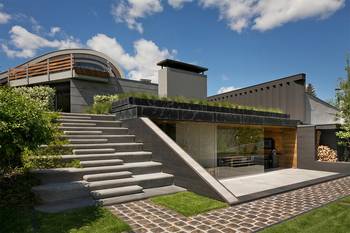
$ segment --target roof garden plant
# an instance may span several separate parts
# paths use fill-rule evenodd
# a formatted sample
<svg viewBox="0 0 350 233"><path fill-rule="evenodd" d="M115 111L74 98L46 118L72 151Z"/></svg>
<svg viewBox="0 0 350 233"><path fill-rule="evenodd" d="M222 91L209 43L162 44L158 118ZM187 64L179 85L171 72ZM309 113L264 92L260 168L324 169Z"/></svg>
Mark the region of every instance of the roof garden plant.
<svg viewBox="0 0 350 233"><path fill-rule="evenodd" d="M210 101L203 99L195 99L187 98L182 96L168 97L159 97L159 96L146 93L135 93L132 92L128 93L122 93L114 95L96 95L94 98L94 103L92 107L87 110L90 113L110 113L112 108L112 102L132 97L149 100L154 100L167 101L181 103L203 105L210 106L227 108L236 109L250 110L263 112L280 113L284 113L280 109L270 108L264 108L240 105L225 101L226 102L218 102Z"/></svg>

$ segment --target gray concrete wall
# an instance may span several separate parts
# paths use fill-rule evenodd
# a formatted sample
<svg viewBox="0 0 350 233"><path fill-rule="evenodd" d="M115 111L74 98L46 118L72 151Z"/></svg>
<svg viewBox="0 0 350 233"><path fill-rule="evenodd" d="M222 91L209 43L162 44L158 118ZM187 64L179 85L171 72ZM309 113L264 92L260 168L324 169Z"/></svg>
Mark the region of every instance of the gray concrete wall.
<svg viewBox="0 0 350 233"><path fill-rule="evenodd" d="M115 94L122 92L120 86L117 82L115 78L110 78L110 81L108 83L100 82L96 82L77 79L70 79L70 91L71 95L70 99L71 105L71 112L84 112L89 105L90 107L93 103L93 99L95 95Z"/></svg>
<svg viewBox="0 0 350 233"><path fill-rule="evenodd" d="M187 153L179 146L154 123L149 118L137 118L123 121L124 125L129 128L131 134L135 134L138 141L144 142L144 150L148 151L152 151L152 160L161 162L163 165L163 171L175 175L175 184L202 195L227 202L227 203L232 204L239 200L217 180L212 176Z"/></svg>
<svg viewBox="0 0 350 233"><path fill-rule="evenodd" d="M178 145L182 148L189 154L200 164L205 168L209 168L216 167L217 159L217 124L210 124L190 122L186 122L184 123L176 123L176 141Z"/></svg>
<svg viewBox="0 0 350 233"><path fill-rule="evenodd" d="M308 124L318 125L321 124L334 124L341 123L340 119L336 119L336 115L339 111L334 107L316 97L311 96L305 93L306 97L305 99L306 103L306 117L305 122Z"/></svg>
<svg viewBox="0 0 350 233"><path fill-rule="evenodd" d="M159 84L159 88L158 92L159 96L165 97L178 96L183 96L188 98L203 99L207 98L207 79L206 75L199 74L167 67L166 67L158 71Z"/></svg>
<svg viewBox="0 0 350 233"><path fill-rule="evenodd" d="M264 83L220 94L208 97L208 100L213 101L227 101L242 105L259 107L270 108L278 108L290 115L291 119L299 120L305 123L305 74L299 74L297 75Z"/></svg>
<svg viewBox="0 0 350 233"><path fill-rule="evenodd" d="M87 80L75 78L70 79L71 98L71 112L84 112L87 107L93 105L93 99L95 95L107 95L120 93L135 92L144 92L156 95L157 93L157 85L148 83L123 79L111 78L108 79L108 82L97 82L93 80Z"/></svg>
<svg viewBox="0 0 350 233"><path fill-rule="evenodd" d="M316 160L316 137L315 133L316 127L312 125L307 126L299 126L297 132L297 148L298 158L297 160L298 168L305 169L325 171L343 173L350 174L350 162L321 162Z"/></svg>
<svg viewBox="0 0 350 233"><path fill-rule="evenodd" d="M137 81L126 79L119 79L118 81L122 89L122 92L127 93L127 92L148 93L154 95L158 95L158 85L153 83L146 83L141 81Z"/></svg>

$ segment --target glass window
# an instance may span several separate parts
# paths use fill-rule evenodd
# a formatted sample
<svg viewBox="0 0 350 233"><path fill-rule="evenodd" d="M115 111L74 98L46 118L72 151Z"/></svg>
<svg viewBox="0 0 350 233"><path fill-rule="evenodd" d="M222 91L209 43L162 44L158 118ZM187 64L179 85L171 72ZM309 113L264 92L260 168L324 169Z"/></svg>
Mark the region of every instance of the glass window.
<svg viewBox="0 0 350 233"><path fill-rule="evenodd" d="M209 168L208 170L211 174L220 179L224 178L254 174L264 172L264 132L263 128L243 127L228 128L222 127L218 127L217 132L217 163L215 168Z"/></svg>

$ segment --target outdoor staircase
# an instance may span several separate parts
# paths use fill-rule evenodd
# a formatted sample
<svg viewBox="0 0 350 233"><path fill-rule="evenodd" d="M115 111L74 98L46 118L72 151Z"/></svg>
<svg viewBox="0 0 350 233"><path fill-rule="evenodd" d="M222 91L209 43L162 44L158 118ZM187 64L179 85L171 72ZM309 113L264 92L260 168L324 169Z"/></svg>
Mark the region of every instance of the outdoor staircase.
<svg viewBox="0 0 350 233"><path fill-rule="evenodd" d="M98 204L106 205L110 205L147 198L153 196L174 193L186 190L174 185L174 177L173 175L162 172L162 164L158 162L152 161L152 152L147 151L143 151L143 143L136 142L136 136L128 134L128 129L122 126L122 122L115 120L115 116L109 115L75 114L68 113L62 113L58 121L61 123L60 129L64 132L63 138L68 140L69 144L64 145L72 149L72 155L62 155L62 159L67 160L71 160L75 159L80 161L81 168L68 168L42 169L33 171L41 180L41 185L33 187L33 192L41 199L42 205L35 207L39 210L47 212L57 212L69 209Z"/></svg>

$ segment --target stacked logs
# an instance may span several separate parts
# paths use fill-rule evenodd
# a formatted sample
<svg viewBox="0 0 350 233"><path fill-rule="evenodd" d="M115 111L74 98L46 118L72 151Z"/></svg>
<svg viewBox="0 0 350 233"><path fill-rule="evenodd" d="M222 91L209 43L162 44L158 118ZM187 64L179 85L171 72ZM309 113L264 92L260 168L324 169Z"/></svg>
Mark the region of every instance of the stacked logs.
<svg viewBox="0 0 350 233"><path fill-rule="evenodd" d="M320 145L319 147L318 145L317 155L317 159L318 161L333 162L337 162L337 151L336 151L332 149L327 146Z"/></svg>

